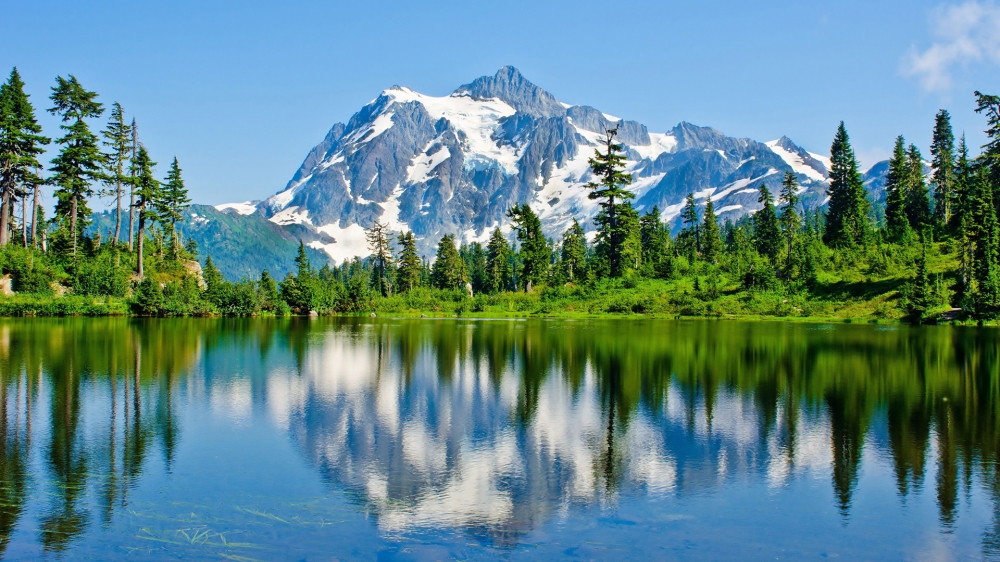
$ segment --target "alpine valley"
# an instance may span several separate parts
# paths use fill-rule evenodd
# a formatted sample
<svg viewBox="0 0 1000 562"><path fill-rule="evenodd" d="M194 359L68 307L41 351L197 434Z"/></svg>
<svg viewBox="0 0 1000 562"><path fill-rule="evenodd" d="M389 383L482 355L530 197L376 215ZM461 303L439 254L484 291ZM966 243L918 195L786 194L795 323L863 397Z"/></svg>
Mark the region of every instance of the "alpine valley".
<svg viewBox="0 0 1000 562"><path fill-rule="evenodd" d="M616 127L628 157L627 171L633 175L634 206L642 213L657 205L664 219L679 229L679 213L689 192L703 206L710 196L721 221L733 220L759 209L757 186L764 181L775 191L783 174L790 169L799 177L802 207L812 208L825 202L829 161L826 156L805 150L786 137L767 142L729 137L717 130L684 122L663 133L651 132L643 124L610 115L587 105L568 105L526 79L515 67L506 66L493 75L480 77L441 98L422 94L405 87L391 86L344 123L335 123L321 142L311 150L285 187L265 200L192 208L185 214L184 237L197 241L204 256L223 250L233 258L217 264L228 277L244 276L247 264L238 255L255 255L280 273L291 268L298 239L335 262L369 254L364 230L378 220L396 231L413 230L421 252L429 257L442 234L455 233L460 242L485 241L494 227L509 232L506 210L516 203L528 202L540 217L547 235L557 240L576 217L592 237L598 204L590 199L584 184L591 179L588 162L606 128ZM887 165L879 162L864 177L873 197L880 199ZM98 229L111 217L98 217Z"/></svg>

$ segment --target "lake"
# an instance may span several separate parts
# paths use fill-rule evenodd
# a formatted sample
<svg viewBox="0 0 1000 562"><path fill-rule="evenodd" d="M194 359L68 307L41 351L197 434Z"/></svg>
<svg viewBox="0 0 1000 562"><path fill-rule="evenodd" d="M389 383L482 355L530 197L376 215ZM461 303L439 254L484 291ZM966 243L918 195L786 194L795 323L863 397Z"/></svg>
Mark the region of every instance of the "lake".
<svg viewBox="0 0 1000 562"><path fill-rule="evenodd" d="M940 559L1000 557L1000 331L990 328L712 321L618 320L167 319L25 319L0 319L0 546L4 558L276 560L601 559Z"/></svg>

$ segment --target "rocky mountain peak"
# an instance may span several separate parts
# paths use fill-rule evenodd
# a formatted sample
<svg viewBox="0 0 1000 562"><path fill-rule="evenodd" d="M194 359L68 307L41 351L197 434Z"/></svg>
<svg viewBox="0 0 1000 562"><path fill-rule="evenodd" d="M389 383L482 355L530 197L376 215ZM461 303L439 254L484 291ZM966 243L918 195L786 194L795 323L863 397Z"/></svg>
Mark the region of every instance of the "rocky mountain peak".
<svg viewBox="0 0 1000 562"><path fill-rule="evenodd" d="M514 66L505 66L492 76L483 76L455 90L454 95L467 95L477 100L484 100L494 98L502 100L519 112L538 117L548 118L565 115L566 109L553 95L529 81Z"/></svg>

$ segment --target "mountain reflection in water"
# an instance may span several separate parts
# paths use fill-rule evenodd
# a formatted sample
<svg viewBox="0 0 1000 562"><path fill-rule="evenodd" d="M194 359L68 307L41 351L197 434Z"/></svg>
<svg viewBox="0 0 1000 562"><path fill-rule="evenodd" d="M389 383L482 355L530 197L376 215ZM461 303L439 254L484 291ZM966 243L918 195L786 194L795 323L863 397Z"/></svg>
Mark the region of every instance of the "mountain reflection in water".
<svg viewBox="0 0 1000 562"><path fill-rule="evenodd" d="M474 537L483 552L514 551L526 544L586 542L588 534L640 525L652 548L660 531L681 524L686 532L747 537L767 520L714 528L690 507L718 495L740 508L739 490L764 486L780 511L814 517L835 548L870 515L888 519L888 534L910 510L932 509L934 522L921 531L938 534L953 553L1000 556L1000 475L997 471L1000 332L993 329L723 322L623 321L446 321L334 319L179 320L79 319L0 319L0 439L0 546L13 558L43 551L93 552L103 540L109 556L178 554L189 558L234 553L222 529L233 508L287 522L264 507L246 508L249 498L213 495L214 486L233 475L217 473L213 456L179 452L185 445L224 448L232 432L250 432L260 462L242 466L253 495L288 483L267 464L274 459L303 466L328 492L346 497L360 530L368 527L384 548L400 538L453 550ZM261 534L251 526L239 536L274 553L302 547L337 553L345 540L328 533L291 529ZM144 524L136 514L179 502L181 487L201 489L199 521ZM795 482L820 485L819 501L788 497ZM884 537L887 557L908 556L906 536ZM874 483L867 496L858 490L863 477L878 483L879 466L887 467L889 497ZM648 521L617 516L628 509L658 513ZM193 553L176 535L219 550ZM266 436L266 429L283 435L290 454ZM192 421L204 409L213 428ZM837 523L822 527L825 512Z"/></svg>

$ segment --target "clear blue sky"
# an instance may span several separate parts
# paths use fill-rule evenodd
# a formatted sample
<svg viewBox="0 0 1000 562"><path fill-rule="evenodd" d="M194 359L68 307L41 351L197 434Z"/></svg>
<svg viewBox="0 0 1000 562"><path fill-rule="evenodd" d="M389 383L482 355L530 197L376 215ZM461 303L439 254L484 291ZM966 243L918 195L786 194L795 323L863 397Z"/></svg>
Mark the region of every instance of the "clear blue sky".
<svg viewBox="0 0 1000 562"><path fill-rule="evenodd" d="M975 147L982 143L982 119L973 113L972 90L1000 93L1000 8L987 2L841 0L837 2L710 1L696 2L390 2L125 1L90 2L33 0L1 3L0 66L4 74L16 64L38 109L50 107L47 97L56 75L72 73L106 103L118 101L139 121L141 137L164 172L171 157L178 156L194 200L207 204L263 198L284 186L306 154L336 121L344 121L384 89L397 83L431 95L445 95L460 85L509 63L564 102L592 105L608 113L640 121L661 132L683 120L764 141L787 135L810 151L826 153L838 121L844 119L865 165L887 155L895 135L903 134L926 153L935 112L942 107L951 110L957 134L965 130ZM57 123L46 114L42 123L53 137Z"/></svg>

